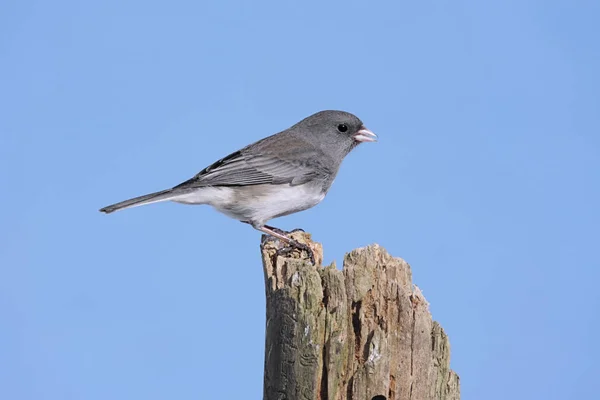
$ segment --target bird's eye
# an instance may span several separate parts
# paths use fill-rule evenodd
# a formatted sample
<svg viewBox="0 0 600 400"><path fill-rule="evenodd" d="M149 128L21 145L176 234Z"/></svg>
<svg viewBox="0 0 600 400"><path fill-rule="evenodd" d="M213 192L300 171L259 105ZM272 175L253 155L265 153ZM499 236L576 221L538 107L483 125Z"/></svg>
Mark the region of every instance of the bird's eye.
<svg viewBox="0 0 600 400"><path fill-rule="evenodd" d="M341 124L337 126L337 130L342 133L349 131L348 130L348 126L345 124Z"/></svg>

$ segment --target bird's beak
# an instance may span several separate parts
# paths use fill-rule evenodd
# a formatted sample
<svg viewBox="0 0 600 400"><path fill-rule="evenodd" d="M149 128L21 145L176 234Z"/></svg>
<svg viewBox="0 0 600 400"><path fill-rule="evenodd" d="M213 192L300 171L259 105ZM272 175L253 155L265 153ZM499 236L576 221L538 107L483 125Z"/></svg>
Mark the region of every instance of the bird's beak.
<svg viewBox="0 0 600 400"><path fill-rule="evenodd" d="M359 142L373 142L377 141L377 136L373 132L366 128L366 127L362 126L360 130L353 136L356 141Z"/></svg>

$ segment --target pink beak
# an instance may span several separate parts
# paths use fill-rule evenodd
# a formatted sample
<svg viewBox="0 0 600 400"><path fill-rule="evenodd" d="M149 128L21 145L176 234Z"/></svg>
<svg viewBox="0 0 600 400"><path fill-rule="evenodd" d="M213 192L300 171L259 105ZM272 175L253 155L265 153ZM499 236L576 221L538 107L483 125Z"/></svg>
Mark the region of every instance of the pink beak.
<svg viewBox="0 0 600 400"><path fill-rule="evenodd" d="M362 126L360 130L353 136L356 141L361 142L373 142L377 141L377 136L373 132L366 128L366 127Z"/></svg>

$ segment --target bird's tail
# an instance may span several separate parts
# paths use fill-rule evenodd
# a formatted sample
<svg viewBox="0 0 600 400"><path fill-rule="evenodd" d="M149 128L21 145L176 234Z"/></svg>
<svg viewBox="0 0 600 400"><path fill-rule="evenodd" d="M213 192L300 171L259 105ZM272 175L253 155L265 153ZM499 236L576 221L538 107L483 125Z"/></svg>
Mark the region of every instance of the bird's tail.
<svg viewBox="0 0 600 400"><path fill-rule="evenodd" d="M105 213L111 213L123 209L130 208L147 204L161 202L170 200L178 196L181 193L173 193L173 189L169 189L161 191L141 196L126 200L103 208L98 211Z"/></svg>

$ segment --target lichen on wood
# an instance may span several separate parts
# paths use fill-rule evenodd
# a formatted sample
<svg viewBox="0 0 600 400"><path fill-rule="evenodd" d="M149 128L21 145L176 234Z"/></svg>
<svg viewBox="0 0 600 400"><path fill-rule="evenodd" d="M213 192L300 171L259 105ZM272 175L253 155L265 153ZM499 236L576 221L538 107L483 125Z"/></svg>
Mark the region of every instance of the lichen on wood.
<svg viewBox="0 0 600 400"><path fill-rule="evenodd" d="M432 321L427 302L418 288L413 285L410 267L404 260L391 256L377 244L354 250L345 256L343 270L338 270L335 264L325 267L320 266L323 253L321 245L311 241L309 233L292 233L294 239L309 245L313 250L317 264L312 266L305 253L295 251L283 257L276 254L281 243L265 236L261 245L264 269L267 306L264 391L264 400L434 400L459 400L459 378L449 367L450 351L448 337L438 323Z"/></svg>

